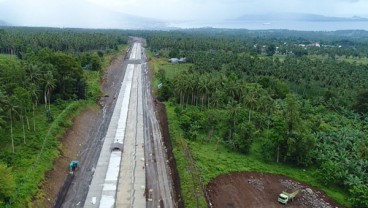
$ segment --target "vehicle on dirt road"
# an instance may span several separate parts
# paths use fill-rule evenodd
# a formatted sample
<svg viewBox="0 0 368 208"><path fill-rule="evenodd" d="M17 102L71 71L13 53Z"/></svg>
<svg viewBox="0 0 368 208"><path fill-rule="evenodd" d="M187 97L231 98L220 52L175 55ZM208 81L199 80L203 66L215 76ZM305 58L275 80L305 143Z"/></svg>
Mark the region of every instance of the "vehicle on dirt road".
<svg viewBox="0 0 368 208"><path fill-rule="evenodd" d="M74 160L70 162L69 168L70 174L73 174L77 167L78 167L79 163L79 161L76 161Z"/></svg>
<svg viewBox="0 0 368 208"><path fill-rule="evenodd" d="M299 192L301 188L298 188L293 190L292 189L291 193L287 192L288 191L283 191L283 192L279 194L278 198L278 202L279 202L286 205L290 200L293 201L293 200Z"/></svg>

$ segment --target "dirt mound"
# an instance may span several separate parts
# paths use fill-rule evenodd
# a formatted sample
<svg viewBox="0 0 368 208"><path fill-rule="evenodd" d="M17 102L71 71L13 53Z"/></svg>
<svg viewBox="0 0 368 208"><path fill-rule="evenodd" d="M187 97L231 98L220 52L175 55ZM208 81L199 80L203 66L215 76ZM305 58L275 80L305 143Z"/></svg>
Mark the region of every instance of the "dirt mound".
<svg viewBox="0 0 368 208"><path fill-rule="evenodd" d="M315 208L331 208L340 207L338 204L321 192L303 183L291 179L285 176L274 174L270 174L251 172L245 172L241 173L234 173L220 176L211 181L206 187L212 207L219 208L273 208L292 207ZM301 188L300 193L296 196L295 200L285 205L279 204L277 200L278 194L285 190L297 189L295 188Z"/></svg>

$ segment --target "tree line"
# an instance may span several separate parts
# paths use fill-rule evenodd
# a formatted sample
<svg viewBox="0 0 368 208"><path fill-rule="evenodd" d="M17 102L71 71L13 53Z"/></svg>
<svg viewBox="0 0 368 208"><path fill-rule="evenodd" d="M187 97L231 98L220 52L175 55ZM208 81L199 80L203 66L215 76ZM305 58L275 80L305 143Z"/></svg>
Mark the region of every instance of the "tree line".
<svg viewBox="0 0 368 208"><path fill-rule="evenodd" d="M10 27L0 28L0 53L6 54L19 55L20 57L27 52L38 50L44 48L48 48L53 51L74 52L78 53L91 51L113 49L117 47L118 44L127 44L127 36L123 35L121 31L111 30L94 30L72 29L42 28L32 28Z"/></svg>

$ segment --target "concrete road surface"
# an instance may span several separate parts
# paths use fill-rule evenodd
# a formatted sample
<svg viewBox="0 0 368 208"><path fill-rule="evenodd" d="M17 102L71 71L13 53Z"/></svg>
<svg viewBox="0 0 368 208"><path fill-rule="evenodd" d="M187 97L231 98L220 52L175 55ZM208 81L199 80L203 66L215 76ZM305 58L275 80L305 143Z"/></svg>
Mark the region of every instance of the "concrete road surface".
<svg viewBox="0 0 368 208"><path fill-rule="evenodd" d="M163 144L159 124L156 118L153 99L151 93L151 85L144 50L140 43L134 43L129 56L129 60L126 66L125 75L119 91L116 96L117 98L115 107L113 111L106 135L103 139L98 140L97 144L93 145L96 149L95 151L89 149L88 155L95 155L99 152L98 147L102 148L96 167L92 164L84 168L91 171L84 171L86 176L93 175L93 178L87 190L84 184L78 192L70 190L66 202L63 207L158 207L177 207L173 199L173 186L167 161L166 150ZM123 144L122 151L112 151L111 146L117 141ZM83 178L81 175L80 179L84 181L89 180L89 177ZM84 200L79 199L82 195L86 196ZM78 181L73 185L78 187ZM74 193L77 199L73 199Z"/></svg>

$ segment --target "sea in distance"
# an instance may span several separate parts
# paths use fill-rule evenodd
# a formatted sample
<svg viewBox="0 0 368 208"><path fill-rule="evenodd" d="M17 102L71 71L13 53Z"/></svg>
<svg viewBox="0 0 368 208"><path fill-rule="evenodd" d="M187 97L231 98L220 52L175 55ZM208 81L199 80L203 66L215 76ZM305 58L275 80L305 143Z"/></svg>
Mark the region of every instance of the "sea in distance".
<svg viewBox="0 0 368 208"><path fill-rule="evenodd" d="M238 29L260 30L277 29L283 29L303 31L325 31L348 30L364 30L368 31L368 21L270 21L266 22L262 21L232 21L228 21L208 22L186 21L169 23L169 27L184 28L195 28L210 27L215 28Z"/></svg>

